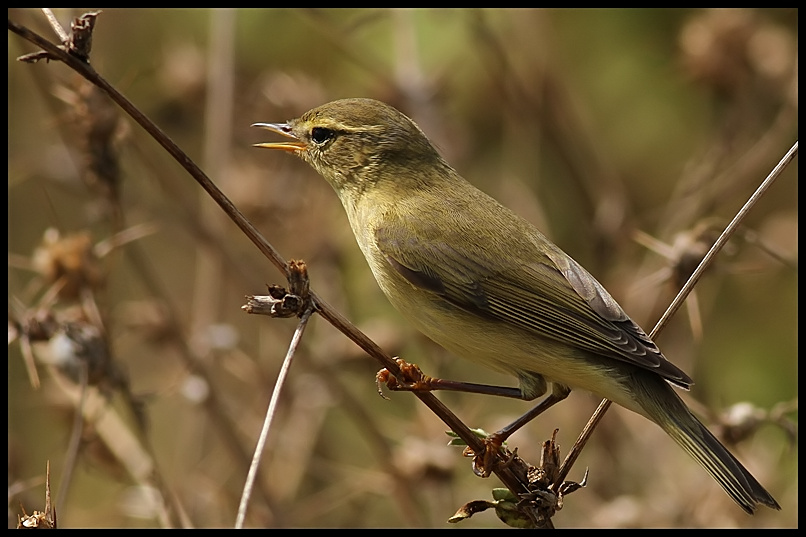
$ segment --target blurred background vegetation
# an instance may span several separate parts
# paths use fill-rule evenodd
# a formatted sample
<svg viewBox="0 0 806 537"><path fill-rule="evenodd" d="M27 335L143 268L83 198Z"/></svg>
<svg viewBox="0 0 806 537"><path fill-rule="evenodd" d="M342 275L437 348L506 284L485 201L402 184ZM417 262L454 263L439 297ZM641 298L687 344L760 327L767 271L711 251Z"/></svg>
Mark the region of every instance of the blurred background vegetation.
<svg viewBox="0 0 806 537"><path fill-rule="evenodd" d="M417 334L386 304L357 248L338 200L326 183L297 158L250 147L268 138L251 123L284 121L332 99L361 96L385 100L412 116L463 176L531 220L602 281L647 332L679 289L679 275L727 223L798 137L797 9L776 10L274 10L107 10L96 19L91 64L184 149L286 257L307 260L313 288L387 350L442 378L510 385L515 381L455 359ZM296 322L243 314L244 294L264 294L266 283L286 283L182 169L128 117L62 63L17 63L34 46L8 33L8 219L9 283L8 442L9 527L22 511L44 510L46 461L60 527L231 526L270 394ZM797 158L764 197L658 341L667 356L696 379L686 399L784 507L748 517L658 427L622 409L612 408L568 478L578 481L589 466L589 486L570 496L554 520L558 527L798 527L797 375ZM409 393L379 398L373 377L379 366L322 319L314 317L292 367L246 521L249 527L442 527L458 507L471 500L488 499L498 480L476 478L458 448L446 447L445 427ZM510 439L527 461L538 464L541 444L557 426L564 455L599 401L587 394L576 393ZM529 403L450 393L437 395L469 425L495 431L528 408ZM41 11L9 9L9 19L54 38ZM462 522L459 527L501 527L492 511ZM56 10L64 26L83 11Z"/></svg>

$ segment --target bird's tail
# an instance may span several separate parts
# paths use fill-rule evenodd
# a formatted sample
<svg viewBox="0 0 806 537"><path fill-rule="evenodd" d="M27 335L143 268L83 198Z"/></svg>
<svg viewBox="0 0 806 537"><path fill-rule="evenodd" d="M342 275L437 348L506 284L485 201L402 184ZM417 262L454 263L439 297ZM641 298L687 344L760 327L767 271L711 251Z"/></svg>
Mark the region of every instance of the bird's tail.
<svg viewBox="0 0 806 537"><path fill-rule="evenodd" d="M650 375L641 374L640 389L641 405L655 422L704 468L737 504L749 514L753 514L759 503L780 511L780 506L771 495L705 426L695 417L669 384L658 376L650 373Z"/></svg>

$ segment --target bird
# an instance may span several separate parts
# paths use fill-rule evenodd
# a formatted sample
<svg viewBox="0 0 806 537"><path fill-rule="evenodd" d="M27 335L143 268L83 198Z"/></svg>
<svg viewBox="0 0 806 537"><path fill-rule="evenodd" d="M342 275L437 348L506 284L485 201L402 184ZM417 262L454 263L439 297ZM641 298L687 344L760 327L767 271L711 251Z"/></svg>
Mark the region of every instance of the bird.
<svg viewBox="0 0 806 537"><path fill-rule="evenodd" d="M418 330L454 355L516 377L518 388L497 387L450 381L433 387L509 396L531 401L549 393L539 405L496 434L500 441L548 407L566 398L572 389L587 391L609 400L654 422L701 466L747 514L753 514L759 505L781 509L773 497L689 409L673 388L689 389L694 380L669 360L599 282L577 262L543 235L534 225L471 184L450 166L416 123L394 107L374 99L354 98L331 101L283 123L256 123L252 125L284 136L283 141L258 143L254 146L293 153L315 169L334 189L343 206L357 242L379 286L393 306Z"/></svg>

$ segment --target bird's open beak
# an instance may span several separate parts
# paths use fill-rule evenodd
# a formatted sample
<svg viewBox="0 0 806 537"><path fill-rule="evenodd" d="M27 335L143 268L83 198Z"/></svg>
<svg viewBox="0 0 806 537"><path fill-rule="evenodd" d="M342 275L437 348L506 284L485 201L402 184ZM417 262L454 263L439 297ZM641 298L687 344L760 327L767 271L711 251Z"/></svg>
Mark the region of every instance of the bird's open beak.
<svg viewBox="0 0 806 537"><path fill-rule="evenodd" d="M253 146L257 147L282 150L292 152L298 152L306 149L306 145L297 138L291 131L291 126L287 123L256 123L251 126L265 129L293 139L294 141L280 142L258 143Z"/></svg>

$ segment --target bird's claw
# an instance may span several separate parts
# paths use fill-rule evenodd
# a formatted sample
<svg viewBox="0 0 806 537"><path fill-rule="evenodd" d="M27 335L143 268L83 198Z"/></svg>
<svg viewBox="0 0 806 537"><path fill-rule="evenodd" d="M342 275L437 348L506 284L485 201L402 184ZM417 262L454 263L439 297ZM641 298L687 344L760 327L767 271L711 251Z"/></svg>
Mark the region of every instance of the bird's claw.
<svg viewBox="0 0 806 537"><path fill-rule="evenodd" d="M497 457L501 454L504 440L499 434L493 433L483 439L484 449L479 453L474 452L470 447L465 448L462 456L469 457L473 457L472 466L473 472L478 476L484 478L489 477L497 464L506 466L513 461L517 454L517 449L511 453L508 450L502 450L506 458L503 462L498 462Z"/></svg>
<svg viewBox="0 0 806 537"><path fill-rule="evenodd" d="M400 375L393 374L386 368L380 369L376 375L376 382L379 394L383 397L386 398L381 387L385 384L388 389L394 391L432 391L431 383L432 378L424 374L417 364L410 364L399 358L394 359L400 369Z"/></svg>

